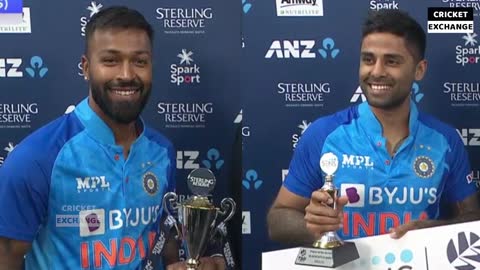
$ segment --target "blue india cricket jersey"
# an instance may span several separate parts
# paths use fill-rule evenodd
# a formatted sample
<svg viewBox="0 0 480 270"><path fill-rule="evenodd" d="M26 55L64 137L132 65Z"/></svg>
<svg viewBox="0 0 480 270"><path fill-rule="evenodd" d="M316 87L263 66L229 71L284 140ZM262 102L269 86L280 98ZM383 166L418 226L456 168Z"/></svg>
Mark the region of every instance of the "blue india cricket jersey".
<svg viewBox="0 0 480 270"><path fill-rule="evenodd" d="M453 128L428 115L419 112L412 101L409 122L410 133L393 157L386 150L386 140L382 135L382 127L366 102L332 115L321 118L311 124L302 136L296 148L284 186L293 193L309 199L312 192L322 187L324 177L318 163L323 154L330 152L337 156L339 163L338 169L334 175L334 182L342 195L348 195L349 202L344 209L344 227L338 234L345 239L388 233L389 228L418 219L438 219L442 214L439 206L444 203L448 204L460 201L477 191L475 185L472 181L468 157L461 139Z"/></svg>
<svg viewBox="0 0 480 270"><path fill-rule="evenodd" d="M112 131L96 114L89 106L86 98L76 108L74 112L63 116L33 133L17 146L0 169L0 205L4 206L0 214L0 236L8 238L33 242L32 249L26 256L26 269L135 269L148 254L162 213L162 198L165 193L174 189L175 184L174 175L175 165L173 148L170 142L157 132L144 125L141 133L132 145L127 160L123 155L123 150L121 146L116 145Z"/></svg>

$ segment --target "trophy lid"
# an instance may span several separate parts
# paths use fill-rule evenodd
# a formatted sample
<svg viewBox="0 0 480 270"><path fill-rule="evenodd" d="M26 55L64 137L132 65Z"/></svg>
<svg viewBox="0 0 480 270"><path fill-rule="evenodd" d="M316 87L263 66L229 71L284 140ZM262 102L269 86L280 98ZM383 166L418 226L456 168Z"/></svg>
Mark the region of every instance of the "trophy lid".
<svg viewBox="0 0 480 270"><path fill-rule="evenodd" d="M201 208L212 209L216 207L210 202L210 201L208 197L202 196L191 196L186 202L185 200L184 206L194 208Z"/></svg>
<svg viewBox="0 0 480 270"><path fill-rule="evenodd" d="M323 154L320 160L320 166L322 171L327 175L333 175L336 171L338 168L339 160L338 162L338 157L334 154L330 152Z"/></svg>
<svg viewBox="0 0 480 270"><path fill-rule="evenodd" d="M206 196L210 195L214 188L216 183L215 175L209 170L205 168L199 168L194 170L188 175L187 180L188 187L193 194L199 196Z"/></svg>

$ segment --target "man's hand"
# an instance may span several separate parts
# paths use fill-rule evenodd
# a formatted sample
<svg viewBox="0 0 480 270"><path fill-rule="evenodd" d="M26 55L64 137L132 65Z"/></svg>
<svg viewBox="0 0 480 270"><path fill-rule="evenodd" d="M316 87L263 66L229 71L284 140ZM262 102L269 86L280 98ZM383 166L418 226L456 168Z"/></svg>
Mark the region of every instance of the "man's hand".
<svg viewBox="0 0 480 270"><path fill-rule="evenodd" d="M414 221L410 221L410 222L399 226L395 228L391 228L389 231L390 231L390 236L394 239L398 239L404 236L408 231L413 230L432 227L444 225L448 225L446 221L438 220L415 220Z"/></svg>
<svg viewBox="0 0 480 270"><path fill-rule="evenodd" d="M310 202L305 209L305 216L306 226L308 230L318 238L324 233L330 231L335 231L343 227L343 208L348 202L348 196L342 196L337 198L336 207L335 211L333 208L328 206L333 204L333 198L325 191L318 190L313 192L311 197Z"/></svg>
<svg viewBox="0 0 480 270"><path fill-rule="evenodd" d="M223 257L203 257L201 258L200 259L200 264L198 270L225 270L225 261ZM183 262L178 262L167 266L166 270L185 270L187 269L185 261L181 261Z"/></svg>

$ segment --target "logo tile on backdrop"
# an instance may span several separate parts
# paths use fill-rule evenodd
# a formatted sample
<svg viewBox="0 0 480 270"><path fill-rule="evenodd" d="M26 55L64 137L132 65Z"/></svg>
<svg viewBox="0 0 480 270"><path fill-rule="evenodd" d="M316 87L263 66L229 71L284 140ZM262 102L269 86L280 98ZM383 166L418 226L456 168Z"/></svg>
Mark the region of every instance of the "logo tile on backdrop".
<svg viewBox="0 0 480 270"><path fill-rule="evenodd" d="M328 59L334 59L340 54L340 50L332 37L327 37L322 40L317 41L315 40L273 40L270 46L265 55L266 60L267 59L275 58L280 59L288 59L292 58L297 59L313 59L317 58Z"/></svg>
<svg viewBox="0 0 480 270"><path fill-rule="evenodd" d="M161 28L165 34L177 34L181 35L190 34L196 35L201 34L206 34L208 31L208 27L214 19L214 9L211 7L200 7L202 8L194 7L160 7L155 10L155 17L160 24Z"/></svg>
<svg viewBox="0 0 480 270"><path fill-rule="evenodd" d="M181 52L177 56L179 59L179 64L173 64L170 66L171 78L170 82L178 86L183 85L191 85L200 83L200 67L194 61L193 57L194 53L191 51L186 49L182 49Z"/></svg>
<svg viewBox="0 0 480 270"><path fill-rule="evenodd" d="M480 104L480 82L468 82L452 81L448 81L443 83L443 93L447 96L450 101L450 105L453 107L478 107Z"/></svg>
<svg viewBox="0 0 480 270"><path fill-rule="evenodd" d="M35 117L39 112L39 108L37 103L14 103L8 104L2 103L4 104L0 104L0 129L10 129L15 128L20 129L31 128L31 124Z"/></svg>
<svg viewBox="0 0 480 270"><path fill-rule="evenodd" d="M22 10L22 22L19 24L14 24L8 25L4 24L0 24L0 33L30 33L32 32L31 21L30 8L28 7L23 7Z"/></svg>
<svg viewBox="0 0 480 270"><path fill-rule="evenodd" d="M285 107L323 107L326 102L326 98L331 92L331 84L328 82L317 82L313 83L295 82L278 82L277 85L277 94L282 97L283 102Z"/></svg>
<svg viewBox="0 0 480 270"><path fill-rule="evenodd" d="M2 149L4 150L0 156L0 167L2 166L5 160L9 154L13 151L15 147L14 143L10 142L8 142L7 146L6 146Z"/></svg>
<svg viewBox="0 0 480 270"><path fill-rule="evenodd" d="M398 1L394 0L370 0L369 5L369 6L371 10L390 9L399 9L399 5Z"/></svg>
<svg viewBox="0 0 480 270"><path fill-rule="evenodd" d="M258 174L256 170L252 169L251 169L247 171L246 171L245 175L242 181L242 184L245 189L250 190L256 190L260 189L263 183L263 180L260 179Z"/></svg>
<svg viewBox="0 0 480 270"><path fill-rule="evenodd" d="M161 117L163 121L163 126L166 128L206 128L209 119L212 114L214 114L215 108L213 102L159 102L157 105L157 112Z"/></svg>
<svg viewBox="0 0 480 270"><path fill-rule="evenodd" d="M299 130L299 132L293 134L292 137L292 148L295 149L297 144L299 141L304 132L306 131L309 126L312 123L306 120L302 120L302 122L297 126Z"/></svg>
<svg viewBox="0 0 480 270"><path fill-rule="evenodd" d="M202 156L200 151L190 150L181 150L177 151L176 160L176 168L180 170L181 169L190 170L197 169L203 167L213 171L217 171L221 169L225 163L223 158L219 150L215 148L211 148L205 152Z"/></svg>
<svg viewBox="0 0 480 270"><path fill-rule="evenodd" d="M460 128L462 129L457 129L457 132L462 140L464 145L467 146L480 146L480 128Z"/></svg>
<svg viewBox="0 0 480 270"><path fill-rule="evenodd" d="M29 59L8 57L4 58L0 57L0 78L21 78L25 77L30 78L36 78L40 79L44 78L47 74L49 70L43 58L39 56L35 55Z"/></svg>
<svg viewBox="0 0 480 270"><path fill-rule="evenodd" d="M87 24L91 17L97 13L103 8L103 4L101 2L97 1L91 1L90 3L85 9L82 13L85 14L84 16L80 17L80 30L81 36L85 36L85 29Z"/></svg>
<svg viewBox="0 0 480 270"><path fill-rule="evenodd" d="M277 16L297 16L301 17L314 16L324 16L323 4L323 0L275 0L276 4Z"/></svg>
<svg viewBox="0 0 480 270"><path fill-rule="evenodd" d="M466 66L474 64L478 64L480 61L480 45L478 42L478 36L476 32L472 33L467 33L461 36L459 40L460 45L456 45L455 50L456 55L456 59L455 63L462 66Z"/></svg>
<svg viewBox="0 0 480 270"><path fill-rule="evenodd" d="M242 211L242 234L251 234L251 215L250 211Z"/></svg>

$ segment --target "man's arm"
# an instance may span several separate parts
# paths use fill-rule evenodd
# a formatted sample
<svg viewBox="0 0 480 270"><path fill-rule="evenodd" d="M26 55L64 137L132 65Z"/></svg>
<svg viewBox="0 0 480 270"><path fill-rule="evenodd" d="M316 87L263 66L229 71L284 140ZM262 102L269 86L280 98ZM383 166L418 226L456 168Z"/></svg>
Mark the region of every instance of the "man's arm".
<svg viewBox="0 0 480 270"><path fill-rule="evenodd" d="M0 270L21 270L23 265L24 255L29 251L31 247L31 243L27 242L21 241L0 237Z"/></svg>
<svg viewBox="0 0 480 270"><path fill-rule="evenodd" d="M410 230L432 227L472 221L479 220L480 216L478 193L473 194L462 201L452 204L453 218L446 220L416 220L400 226L391 230L391 237L397 239L401 237Z"/></svg>
<svg viewBox="0 0 480 270"><path fill-rule="evenodd" d="M287 244L296 245L311 244L323 234L328 231L334 231L341 228L343 206L348 202L348 198L344 196L337 199L337 209L335 210L328 206L333 203L333 199L329 196L327 192L317 190L313 192L310 199L302 197L291 192L282 186L277 197L268 214L267 219L270 239Z"/></svg>

